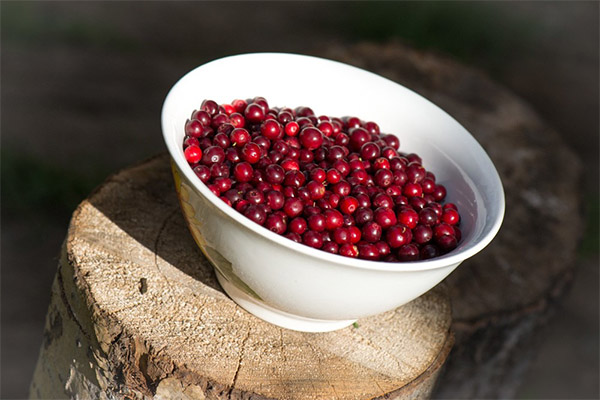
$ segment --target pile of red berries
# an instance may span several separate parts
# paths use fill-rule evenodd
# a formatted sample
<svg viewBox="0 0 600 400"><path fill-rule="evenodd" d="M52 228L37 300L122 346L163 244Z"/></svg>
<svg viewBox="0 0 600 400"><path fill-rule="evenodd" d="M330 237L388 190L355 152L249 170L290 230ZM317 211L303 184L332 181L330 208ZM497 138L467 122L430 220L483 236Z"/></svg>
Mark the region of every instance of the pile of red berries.
<svg viewBox="0 0 600 400"><path fill-rule="evenodd" d="M427 259L446 253L456 247L461 237L457 207L453 203L442 204L446 194L445 186L436 183L435 175L425 169L418 154L399 152L400 143L396 135L381 133L376 122L365 122L356 117L338 117L317 116L310 107L284 108L270 107L263 96L245 100L236 99L229 104L219 104L211 100L204 100L185 125L184 152L187 161L197 176L215 195L257 224L297 242L332 253L350 257L391 262Z"/></svg>

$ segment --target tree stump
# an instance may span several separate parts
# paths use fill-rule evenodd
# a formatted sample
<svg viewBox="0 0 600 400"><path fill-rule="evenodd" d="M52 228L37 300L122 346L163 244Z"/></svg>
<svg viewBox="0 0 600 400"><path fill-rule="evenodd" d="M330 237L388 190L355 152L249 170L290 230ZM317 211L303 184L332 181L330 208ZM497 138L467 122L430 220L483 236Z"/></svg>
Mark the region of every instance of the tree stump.
<svg viewBox="0 0 600 400"><path fill-rule="evenodd" d="M496 166L503 182L506 198L506 211L503 225L498 235L486 249L464 263L446 279L451 295L456 342L434 396L441 398L512 398L536 348L534 339L553 312L571 280L582 224L580 191L581 163L560 138L526 103L479 71L439 54L415 50L397 42L383 44L363 43L353 46L331 46L317 51L318 55L355 65L391 79L419 93L444 109L470 131L486 150Z"/></svg>
<svg viewBox="0 0 600 400"><path fill-rule="evenodd" d="M413 302L395 310L359 321L353 326L330 333L303 333L280 328L258 319L240 308L222 292L211 267L194 242L184 222L173 186L168 157L163 155L114 175L77 208L73 216L53 286L41 352L30 391L31 398L159 399L419 399L428 397L453 343L449 298L443 284Z"/></svg>

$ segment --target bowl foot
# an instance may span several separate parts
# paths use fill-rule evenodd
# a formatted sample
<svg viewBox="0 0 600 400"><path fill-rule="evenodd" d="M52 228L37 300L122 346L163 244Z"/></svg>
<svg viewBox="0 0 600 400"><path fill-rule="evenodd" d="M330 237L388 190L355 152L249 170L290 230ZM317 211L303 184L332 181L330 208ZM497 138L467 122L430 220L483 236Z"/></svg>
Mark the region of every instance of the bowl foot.
<svg viewBox="0 0 600 400"><path fill-rule="evenodd" d="M270 323L287 329L304 332L328 332L344 328L352 324L357 320L325 320L308 318L281 311L267 305L261 303L236 287L224 277L215 269L217 278L224 291L240 306L255 316Z"/></svg>

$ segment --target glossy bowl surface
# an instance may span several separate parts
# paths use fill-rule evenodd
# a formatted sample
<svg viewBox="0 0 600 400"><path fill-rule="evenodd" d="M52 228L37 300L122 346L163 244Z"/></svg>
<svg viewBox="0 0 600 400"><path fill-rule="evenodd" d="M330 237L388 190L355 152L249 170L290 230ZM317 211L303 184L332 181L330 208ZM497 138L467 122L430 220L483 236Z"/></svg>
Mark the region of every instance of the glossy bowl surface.
<svg viewBox="0 0 600 400"><path fill-rule="evenodd" d="M501 226L505 208L503 188L495 167L483 149L465 128L437 106L409 89L375 74L339 62L302 55L278 53L256 53L232 56L209 62L189 72L174 85L164 103L162 114L163 136L172 159L172 166L177 192L192 235L214 267L219 281L229 296L246 310L271 323L290 329L315 332L335 330L352 324L356 319L390 310L414 299L438 284L464 260L476 254L489 244ZM375 262L338 256L293 242L250 221L216 197L196 176L185 160L182 147L185 122L205 98L226 104L237 98L250 98L264 96L271 106L284 107L310 106L317 115L344 116L351 115L378 123L382 132L394 134L399 137L402 151L422 156L424 167L436 175L436 180L447 187L447 201L457 204L461 217L462 240L456 249L445 255L431 260L402 263Z"/></svg>

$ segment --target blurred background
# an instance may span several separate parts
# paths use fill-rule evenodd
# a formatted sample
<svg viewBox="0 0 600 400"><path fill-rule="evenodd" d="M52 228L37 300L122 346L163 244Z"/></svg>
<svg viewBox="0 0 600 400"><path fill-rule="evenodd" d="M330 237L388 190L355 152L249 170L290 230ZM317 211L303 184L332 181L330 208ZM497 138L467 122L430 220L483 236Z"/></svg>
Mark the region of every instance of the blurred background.
<svg viewBox="0 0 600 400"><path fill-rule="evenodd" d="M270 51L313 53L316 48L351 45L361 41L383 42L397 40L417 48L443 53L478 68L528 102L563 137L565 142L581 159L585 168L581 189L585 204L586 229L579 251L575 278L567 297L539 339L542 349L523 381L518 398L598 398L598 299L599 61L599 2L548 2L230 2L107 2L1 1L1 23L1 398L25 398L42 339L44 319L61 244L66 234L71 213L82 199L111 173L165 150L160 133L160 111L165 95L174 82L190 69L212 59L241 52Z"/></svg>

